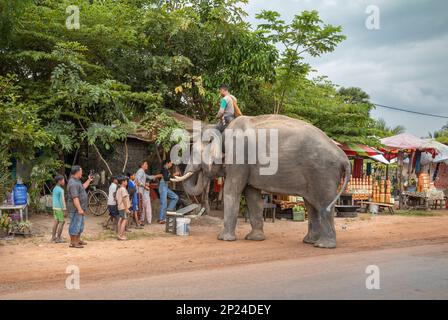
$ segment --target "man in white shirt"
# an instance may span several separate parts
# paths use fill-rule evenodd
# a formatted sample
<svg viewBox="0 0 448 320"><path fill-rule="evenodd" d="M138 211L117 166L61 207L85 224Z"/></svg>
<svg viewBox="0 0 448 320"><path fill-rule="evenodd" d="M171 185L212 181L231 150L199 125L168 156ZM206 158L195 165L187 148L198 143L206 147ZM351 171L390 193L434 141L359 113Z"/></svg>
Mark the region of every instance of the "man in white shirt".
<svg viewBox="0 0 448 320"><path fill-rule="evenodd" d="M138 197L138 209L140 218L140 222L144 225L146 220L147 224L152 224L152 212L151 205L150 190L146 183L147 179L154 180L163 176L161 174L157 175L147 175L146 172L149 166L147 161L141 161L139 170L136 172L135 179L137 187Z"/></svg>

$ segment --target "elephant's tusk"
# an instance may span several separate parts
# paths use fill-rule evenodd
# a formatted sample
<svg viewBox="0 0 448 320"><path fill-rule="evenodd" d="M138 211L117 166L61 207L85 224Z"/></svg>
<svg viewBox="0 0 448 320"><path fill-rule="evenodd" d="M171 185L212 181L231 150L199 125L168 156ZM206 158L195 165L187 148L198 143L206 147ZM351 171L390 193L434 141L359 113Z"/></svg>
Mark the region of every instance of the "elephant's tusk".
<svg viewBox="0 0 448 320"><path fill-rule="evenodd" d="M171 179L171 181L176 182L182 182L187 180L192 176L195 174L193 172L189 172L184 175L185 176L179 177L174 178L176 179Z"/></svg>

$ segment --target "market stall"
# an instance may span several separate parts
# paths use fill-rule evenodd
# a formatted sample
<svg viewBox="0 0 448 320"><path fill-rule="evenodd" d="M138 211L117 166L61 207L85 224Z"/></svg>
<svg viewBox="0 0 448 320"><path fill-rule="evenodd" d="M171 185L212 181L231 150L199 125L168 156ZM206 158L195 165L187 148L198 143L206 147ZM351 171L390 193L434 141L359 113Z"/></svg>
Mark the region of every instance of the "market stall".
<svg viewBox="0 0 448 320"><path fill-rule="evenodd" d="M377 208L374 212L378 212L379 207L387 208L393 214L394 199L391 194L392 186L388 173L388 169L380 170L379 168L390 164L381 151L377 149L364 145L358 144L338 144L352 162L352 175L336 206L336 209L339 215L344 216L362 208L372 207ZM341 180L340 189L345 181Z"/></svg>
<svg viewBox="0 0 448 320"><path fill-rule="evenodd" d="M448 182L444 172L448 161L448 147L434 140L428 139L421 139L409 134L401 134L390 138L382 139L381 142L386 146L383 150L389 160L397 158L397 171L400 205L400 209L440 209L446 207L446 196L444 191L446 191Z"/></svg>

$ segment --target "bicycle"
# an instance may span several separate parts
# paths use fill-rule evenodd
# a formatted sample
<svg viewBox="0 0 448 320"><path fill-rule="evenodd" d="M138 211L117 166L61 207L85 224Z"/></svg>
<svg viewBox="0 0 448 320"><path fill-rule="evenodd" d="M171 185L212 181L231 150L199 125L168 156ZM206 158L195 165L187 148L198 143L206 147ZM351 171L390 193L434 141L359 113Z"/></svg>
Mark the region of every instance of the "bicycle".
<svg viewBox="0 0 448 320"><path fill-rule="evenodd" d="M95 216L101 216L105 214L108 210L107 201L108 203L108 194L104 191L100 189L97 189L96 186L92 186L89 188L88 195L88 206L89 212Z"/></svg>

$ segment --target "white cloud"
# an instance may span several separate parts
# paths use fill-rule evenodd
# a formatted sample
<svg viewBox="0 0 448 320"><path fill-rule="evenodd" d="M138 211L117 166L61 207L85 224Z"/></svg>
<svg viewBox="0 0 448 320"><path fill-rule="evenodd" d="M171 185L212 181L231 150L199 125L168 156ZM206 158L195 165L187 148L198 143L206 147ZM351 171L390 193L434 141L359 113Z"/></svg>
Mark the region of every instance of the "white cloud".
<svg viewBox="0 0 448 320"><path fill-rule="evenodd" d="M253 0L247 8L251 16L250 22L255 23L254 14L264 9L279 11L287 21L303 10L318 10L324 22L343 26L347 40L337 48L335 52L319 58L309 60L314 68L321 74L327 75L335 83L344 86L356 86L362 88L371 95L372 100L378 103L448 116L448 20L445 15L448 10L448 2L436 0L421 1L415 0L376 1L364 0L315 0L311 1L301 0L285 0L279 1ZM409 132L422 136L441 127L448 122L447 120L419 116L381 109L372 112L375 117L383 117L391 125L404 125ZM365 8L371 4L378 5L381 11L381 30L373 31L365 29Z"/></svg>

